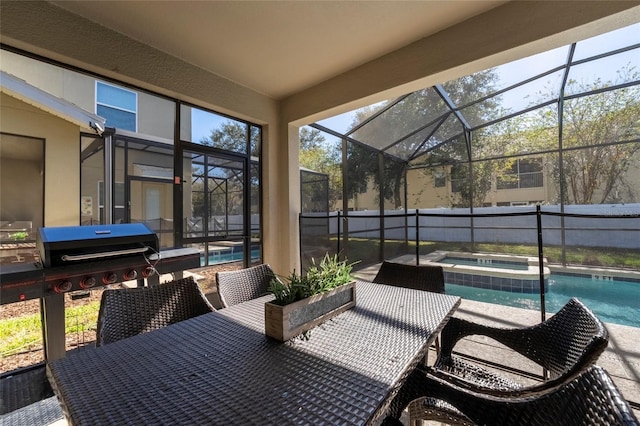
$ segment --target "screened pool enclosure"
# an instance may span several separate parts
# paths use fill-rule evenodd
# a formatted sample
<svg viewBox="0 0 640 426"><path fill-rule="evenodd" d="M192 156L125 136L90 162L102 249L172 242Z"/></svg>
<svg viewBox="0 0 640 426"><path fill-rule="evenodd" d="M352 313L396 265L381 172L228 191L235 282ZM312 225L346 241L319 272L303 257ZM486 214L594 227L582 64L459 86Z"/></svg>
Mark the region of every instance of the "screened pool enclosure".
<svg viewBox="0 0 640 426"><path fill-rule="evenodd" d="M543 220L545 255L552 263L640 270L640 23L482 71L314 123L301 130L300 165L324 177L323 184L301 182L302 200L314 200L312 209L301 209L301 250L303 266L326 250L338 252L363 266L402 255L423 255L438 250L504 252L537 255L536 215L525 218L510 215L535 213L536 206L553 215Z"/></svg>

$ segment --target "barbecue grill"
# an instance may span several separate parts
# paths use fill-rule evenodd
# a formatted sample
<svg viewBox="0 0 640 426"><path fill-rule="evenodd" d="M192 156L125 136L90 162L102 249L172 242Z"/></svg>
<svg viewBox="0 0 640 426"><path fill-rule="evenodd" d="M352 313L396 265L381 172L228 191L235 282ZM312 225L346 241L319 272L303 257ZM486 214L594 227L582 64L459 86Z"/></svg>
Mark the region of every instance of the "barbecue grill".
<svg viewBox="0 0 640 426"><path fill-rule="evenodd" d="M5 304L39 298L42 318L45 359L50 360L65 357L65 315L64 294L71 292L75 294L126 281L137 280L137 286L150 285L159 285L159 275L167 273L177 273L181 279L182 271L200 267L200 255L197 249L184 249L160 250L157 235L142 223L39 228L36 237L36 250L39 256L39 261L29 264L2 265L0 272L0 304Z"/></svg>
<svg viewBox="0 0 640 426"><path fill-rule="evenodd" d="M200 257L197 249L179 249L160 251L157 235L142 223L127 224L101 225L39 228L36 237L36 249L40 258L40 262L29 264L3 265L0 275L0 304L4 304L81 290L88 290L126 281L149 279L153 285L158 281L158 274L175 272L200 267Z"/></svg>

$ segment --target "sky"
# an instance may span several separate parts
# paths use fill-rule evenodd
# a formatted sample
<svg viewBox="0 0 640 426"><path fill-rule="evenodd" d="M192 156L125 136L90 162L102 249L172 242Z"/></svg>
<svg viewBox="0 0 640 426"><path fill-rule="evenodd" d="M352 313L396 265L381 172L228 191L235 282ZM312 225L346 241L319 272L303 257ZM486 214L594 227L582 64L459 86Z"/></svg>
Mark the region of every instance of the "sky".
<svg viewBox="0 0 640 426"><path fill-rule="evenodd" d="M208 138L210 135L212 130L220 128L222 124L228 121L234 121L226 117L196 108L191 108L191 118L192 122L191 131L192 129L191 141L196 143L200 141L204 138Z"/></svg>
<svg viewBox="0 0 640 426"><path fill-rule="evenodd" d="M498 88L504 88L566 63L569 51L569 45L499 66L496 70L499 76ZM624 47L640 43L640 22L618 30L578 42L574 56L575 61ZM586 64L572 67L570 78L580 81L591 82L598 77L603 81L615 81L617 70L631 62L640 72L640 47L629 52ZM525 107L535 98L533 94L543 89L545 85L551 84L557 88L561 82L562 72L532 82L526 87L503 94L504 105ZM192 129L192 141L197 142L209 136L212 129L217 129L230 118L191 107ZM321 125L344 134L349 128L357 111L355 110L317 122ZM337 138L324 134L328 142L336 142Z"/></svg>
<svg viewBox="0 0 640 426"><path fill-rule="evenodd" d="M569 45L499 66L496 70L499 77L498 88L505 88L566 63L569 52ZM617 80L616 71L630 63L636 67L636 71L640 71L640 47L631 51L571 68L569 78L589 84L599 78L604 82ZM640 23L619 29L618 30L578 42L573 57L574 62L583 59L631 45L640 44ZM503 105L520 106L525 107L530 101L534 100L535 93L544 89L545 85L551 84L558 89L561 82L562 71L534 81L521 89L507 92L503 96ZM355 110L317 122L321 125L344 134L349 128L357 111ZM529 94L529 98L523 98L525 94ZM335 138L324 135L329 139Z"/></svg>

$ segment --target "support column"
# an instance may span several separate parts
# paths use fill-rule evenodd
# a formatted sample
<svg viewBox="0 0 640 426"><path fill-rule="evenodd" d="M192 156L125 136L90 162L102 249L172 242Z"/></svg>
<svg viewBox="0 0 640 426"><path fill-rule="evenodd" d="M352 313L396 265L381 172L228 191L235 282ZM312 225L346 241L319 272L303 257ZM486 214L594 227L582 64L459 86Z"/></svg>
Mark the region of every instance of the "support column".
<svg viewBox="0 0 640 426"><path fill-rule="evenodd" d="M277 275L287 275L293 270L300 271L300 240L299 224L300 202L299 151L299 128L295 126L284 123L279 127L286 131L279 132L271 126L265 131L263 149L263 198L264 240L264 262L269 264Z"/></svg>

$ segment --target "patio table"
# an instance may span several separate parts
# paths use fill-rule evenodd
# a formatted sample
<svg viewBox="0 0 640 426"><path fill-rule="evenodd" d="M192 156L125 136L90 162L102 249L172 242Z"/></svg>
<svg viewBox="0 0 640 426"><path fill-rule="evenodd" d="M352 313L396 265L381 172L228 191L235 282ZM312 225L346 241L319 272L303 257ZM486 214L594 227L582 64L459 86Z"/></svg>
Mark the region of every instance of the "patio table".
<svg viewBox="0 0 640 426"><path fill-rule="evenodd" d="M408 374L421 362L433 340L460 303L459 297L357 281L357 306L311 330L308 339L296 338L282 344L264 335L264 303L273 297L267 296L181 322L161 329L67 356L48 363L48 375L70 424L98 425L103 424L172 424L277 424L352 425L371 424L384 416L389 403Z"/></svg>

